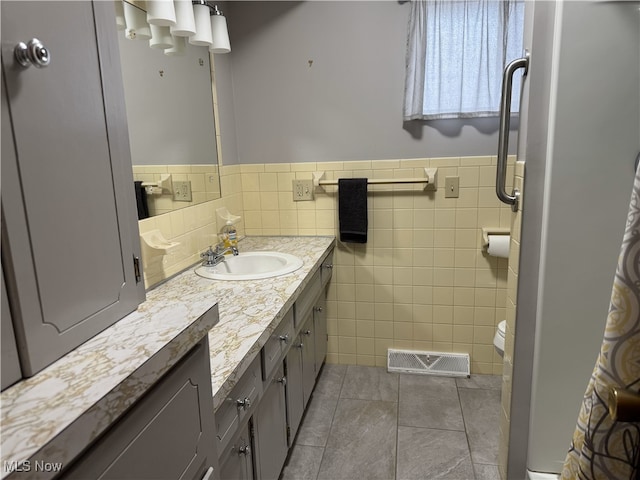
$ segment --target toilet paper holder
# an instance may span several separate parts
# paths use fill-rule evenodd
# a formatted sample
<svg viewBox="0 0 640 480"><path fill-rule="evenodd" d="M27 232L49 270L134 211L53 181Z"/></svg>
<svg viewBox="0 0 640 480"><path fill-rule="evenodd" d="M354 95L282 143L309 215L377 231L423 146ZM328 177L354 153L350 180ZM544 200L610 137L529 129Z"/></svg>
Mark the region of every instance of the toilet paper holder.
<svg viewBox="0 0 640 480"><path fill-rule="evenodd" d="M489 235L510 235L510 228L506 227L482 227L482 247L486 249L489 245Z"/></svg>

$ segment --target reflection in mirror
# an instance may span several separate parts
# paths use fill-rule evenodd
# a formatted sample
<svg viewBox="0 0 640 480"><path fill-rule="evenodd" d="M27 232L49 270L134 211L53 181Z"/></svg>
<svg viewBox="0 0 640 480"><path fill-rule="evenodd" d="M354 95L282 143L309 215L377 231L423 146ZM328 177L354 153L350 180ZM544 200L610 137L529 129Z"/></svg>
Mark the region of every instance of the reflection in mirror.
<svg viewBox="0 0 640 480"><path fill-rule="evenodd" d="M123 31L118 31L133 170L138 200L139 219L172 211L177 209L220 198L220 186L212 94L212 75L208 47L198 47L185 42L184 55L166 55L162 49L150 48L148 39L128 39Z"/></svg>

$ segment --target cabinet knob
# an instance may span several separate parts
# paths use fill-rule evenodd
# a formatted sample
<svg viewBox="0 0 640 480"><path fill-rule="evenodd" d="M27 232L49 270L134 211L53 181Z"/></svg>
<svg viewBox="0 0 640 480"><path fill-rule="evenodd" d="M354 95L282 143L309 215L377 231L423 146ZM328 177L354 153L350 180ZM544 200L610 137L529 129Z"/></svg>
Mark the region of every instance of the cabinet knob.
<svg viewBox="0 0 640 480"><path fill-rule="evenodd" d="M301 342L297 345L296 346L297 348L302 349L304 348L304 344Z"/></svg>
<svg viewBox="0 0 640 480"><path fill-rule="evenodd" d="M250 398L246 397L243 399L238 399L236 402L238 408L242 408L245 409L250 408L251 404L251 402Z"/></svg>
<svg viewBox="0 0 640 480"><path fill-rule="evenodd" d="M324 268L331 269L333 268L333 264L327 264L323 265Z"/></svg>
<svg viewBox="0 0 640 480"><path fill-rule="evenodd" d="M38 68L43 68L49 65L51 58L49 50L36 38L32 38L26 45L24 42L19 42L14 49L14 55L16 60L21 66L26 67L33 65Z"/></svg>
<svg viewBox="0 0 640 480"><path fill-rule="evenodd" d="M307 330L302 333L307 336L310 336L312 333L312 331L308 329L309 330Z"/></svg>
<svg viewBox="0 0 640 480"><path fill-rule="evenodd" d="M285 378L284 376L282 377L277 379L277 382L283 384L281 385L286 386L287 382L286 376Z"/></svg>
<svg viewBox="0 0 640 480"><path fill-rule="evenodd" d="M247 455L251 454L251 450L250 446L245 444L245 445L238 448L238 454L241 455Z"/></svg>
<svg viewBox="0 0 640 480"><path fill-rule="evenodd" d="M314 306L314 311L318 312L322 312L323 310L323 308L319 306L315 307Z"/></svg>
<svg viewBox="0 0 640 480"><path fill-rule="evenodd" d="M286 345L289 341L289 335L287 334L283 335L280 335L279 337L280 341L283 341Z"/></svg>

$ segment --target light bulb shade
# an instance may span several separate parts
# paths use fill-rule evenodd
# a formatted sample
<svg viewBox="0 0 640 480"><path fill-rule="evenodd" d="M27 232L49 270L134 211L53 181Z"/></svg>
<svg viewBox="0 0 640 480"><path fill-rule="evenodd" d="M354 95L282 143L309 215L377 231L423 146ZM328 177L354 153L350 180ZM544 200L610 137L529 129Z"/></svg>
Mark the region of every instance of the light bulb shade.
<svg viewBox="0 0 640 480"><path fill-rule="evenodd" d="M148 24L146 20L146 16L144 11L127 2L123 2L125 23L126 25L125 36L130 39L140 39L147 40L151 38L151 32Z"/></svg>
<svg viewBox="0 0 640 480"><path fill-rule="evenodd" d="M122 0L115 0L114 5L115 3L116 20L117 30L121 31L126 29L126 23L124 15L124 6Z"/></svg>
<svg viewBox="0 0 640 480"><path fill-rule="evenodd" d="M226 19L223 15L211 15L210 18L213 42L209 49L212 53L223 54L228 53L231 51Z"/></svg>
<svg viewBox="0 0 640 480"><path fill-rule="evenodd" d="M170 27L171 34L175 37L188 37L196 34L196 29L194 13L191 0L175 0L174 4L176 16L176 25Z"/></svg>
<svg viewBox="0 0 640 480"><path fill-rule="evenodd" d="M164 54L170 56L181 56L185 55L186 51L186 37L177 37L173 36L174 43L174 47L164 50Z"/></svg>
<svg viewBox="0 0 640 480"><path fill-rule="evenodd" d="M173 38L170 33L169 27L164 26L150 25L152 37L149 41L149 47L157 49L168 49L174 47L174 42Z"/></svg>
<svg viewBox="0 0 640 480"><path fill-rule="evenodd" d="M173 0L147 0L146 4L147 6L147 22L151 25L162 26L166 26L166 27L175 25L176 21L176 14Z"/></svg>
<svg viewBox="0 0 640 480"><path fill-rule="evenodd" d="M189 43L193 45L210 47L213 42L211 28L209 8L207 5L195 4L193 8L196 26L196 34L189 38Z"/></svg>

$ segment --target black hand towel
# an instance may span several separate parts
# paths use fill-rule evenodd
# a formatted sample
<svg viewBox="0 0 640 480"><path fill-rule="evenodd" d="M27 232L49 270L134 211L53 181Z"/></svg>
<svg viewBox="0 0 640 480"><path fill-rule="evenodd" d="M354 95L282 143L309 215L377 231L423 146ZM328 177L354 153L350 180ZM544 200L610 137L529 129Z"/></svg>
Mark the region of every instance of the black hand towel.
<svg viewBox="0 0 640 480"><path fill-rule="evenodd" d="M340 238L341 242L363 243L367 242L368 215L367 210L367 178L355 178L351 179L338 179L339 220Z"/></svg>
<svg viewBox="0 0 640 480"><path fill-rule="evenodd" d="M147 195L144 187L142 187L142 181L134 181L137 207L138 215L138 219L141 220L149 217L149 213L147 199Z"/></svg>

